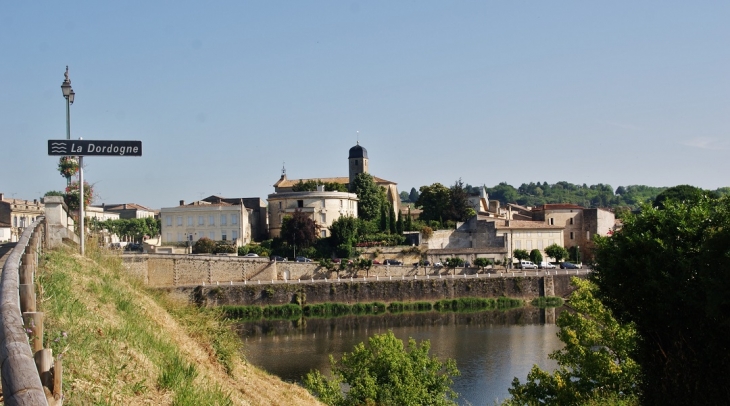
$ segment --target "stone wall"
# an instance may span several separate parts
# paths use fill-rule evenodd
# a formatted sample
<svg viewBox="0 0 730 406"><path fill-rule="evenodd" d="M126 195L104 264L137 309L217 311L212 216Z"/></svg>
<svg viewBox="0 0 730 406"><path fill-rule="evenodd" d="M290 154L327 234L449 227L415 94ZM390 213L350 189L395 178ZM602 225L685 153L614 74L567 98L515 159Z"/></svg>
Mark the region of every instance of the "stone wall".
<svg viewBox="0 0 730 406"><path fill-rule="evenodd" d="M546 282L551 287L553 295L565 297L573 290L569 283L573 274L543 277L534 276L501 278L497 277L461 279L441 278L368 281L338 281L265 285L256 284L185 287L169 289L174 293L196 303L208 306L231 305L278 305L301 302L311 304L329 302L350 303L428 301L466 297L498 298L503 296L528 300L544 295Z"/></svg>

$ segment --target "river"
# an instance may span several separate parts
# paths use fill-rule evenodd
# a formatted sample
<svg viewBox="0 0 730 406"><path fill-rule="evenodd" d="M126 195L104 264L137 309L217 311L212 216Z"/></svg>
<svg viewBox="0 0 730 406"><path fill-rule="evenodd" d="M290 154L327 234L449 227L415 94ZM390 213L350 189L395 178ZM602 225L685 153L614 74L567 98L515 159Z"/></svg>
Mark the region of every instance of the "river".
<svg viewBox="0 0 730 406"><path fill-rule="evenodd" d="M288 381L296 382L313 368L329 374L329 354L339 359L343 352L349 352L357 343L365 341L372 335L392 330L397 337L406 340L411 337L419 341L427 339L431 341L431 354L443 359L454 358L462 376L455 377L453 388L459 395L457 402L461 405L493 405L509 396L508 390L514 377L524 381L533 364L553 371L557 364L548 358L548 354L562 346L556 335L558 327L544 320L555 320L554 308L546 311L530 307L522 309L473 313L440 313L436 312L395 315L348 317L329 319L309 319L302 321L268 321L241 324L239 330L245 343L244 352L249 362Z"/></svg>

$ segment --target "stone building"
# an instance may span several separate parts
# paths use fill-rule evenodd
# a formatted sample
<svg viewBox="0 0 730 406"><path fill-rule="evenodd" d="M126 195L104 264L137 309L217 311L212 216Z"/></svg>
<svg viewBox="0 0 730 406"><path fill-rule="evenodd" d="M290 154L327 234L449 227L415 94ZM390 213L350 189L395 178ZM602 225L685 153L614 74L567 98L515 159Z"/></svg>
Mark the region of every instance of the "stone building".
<svg viewBox="0 0 730 406"><path fill-rule="evenodd" d="M32 200L26 200L10 198L6 198L3 193L0 193L0 225L7 229L3 234L7 234L7 240L13 242L17 242L24 228L31 225L34 220L39 216L43 215L44 211L44 205L36 199Z"/></svg>
<svg viewBox="0 0 730 406"><path fill-rule="evenodd" d="M240 201L249 211L249 222L251 225L251 239L254 241L262 241L269 238L269 233L267 209L266 202L262 199L257 197L251 198L228 198L212 195L201 200L205 202L214 203L225 202L231 204L238 204Z"/></svg>
<svg viewBox="0 0 730 406"><path fill-rule="evenodd" d="M223 201L215 203L204 201L197 201L186 205L184 201L180 201L180 206L164 208L160 209L162 244L169 243L181 243L187 241L194 242L204 237L217 241L233 241L236 246L242 246L252 241L250 217L251 210L246 208L241 199L234 204Z"/></svg>
<svg viewBox="0 0 730 406"><path fill-rule="evenodd" d="M123 204L107 204L97 205L93 207L101 207L105 213L106 212L118 213L120 219L127 219L142 218L155 217L157 213L156 211L135 203L125 203Z"/></svg>
<svg viewBox="0 0 730 406"><path fill-rule="evenodd" d="M613 212L607 209L599 208L586 208L573 204L547 204L533 208L533 219L551 225L564 227L564 246L569 249L575 247L580 250L582 258L586 260L592 258L593 240L593 235L607 236L613 234L615 222L615 216Z"/></svg>
<svg viewBox="0 0 730 406"><path fill-rule="evenodd" d="M343 216L357 217L357 196L353 193L330 191L325 191L321 184L315 192L281 192L268 195L269 219L269 230L272 237L280 236L282 223L285 216L290 215L296 211L301 211L309 215L319 228L321 237L329 237L329 228L333 222Z"/></svg>

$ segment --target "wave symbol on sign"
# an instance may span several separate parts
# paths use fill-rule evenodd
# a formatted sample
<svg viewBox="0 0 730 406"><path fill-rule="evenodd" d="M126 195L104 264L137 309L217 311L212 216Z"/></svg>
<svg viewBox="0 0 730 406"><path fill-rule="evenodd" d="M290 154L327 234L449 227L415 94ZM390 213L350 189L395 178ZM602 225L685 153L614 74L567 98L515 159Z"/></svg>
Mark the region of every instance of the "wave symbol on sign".
<svg viewBox="0 0 730 406"><path fill-rule="evenodd" d="M51 152L54 153L65 153L67 152L66 147L66 143L56 143L52 142L51 145Z"/></svg>

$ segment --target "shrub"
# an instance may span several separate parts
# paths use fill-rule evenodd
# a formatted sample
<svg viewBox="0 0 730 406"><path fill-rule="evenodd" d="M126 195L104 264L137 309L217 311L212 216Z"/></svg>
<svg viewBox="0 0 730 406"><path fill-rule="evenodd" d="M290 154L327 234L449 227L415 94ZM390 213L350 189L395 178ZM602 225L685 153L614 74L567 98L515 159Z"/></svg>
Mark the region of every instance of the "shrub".
<svg viewBox="0 0 730 406"><path fill-rule="evenodd" d="M193 253L196 254L213 253L216 246L214 241L206 237L203 237L196 241L193 247Z"/></svg>

